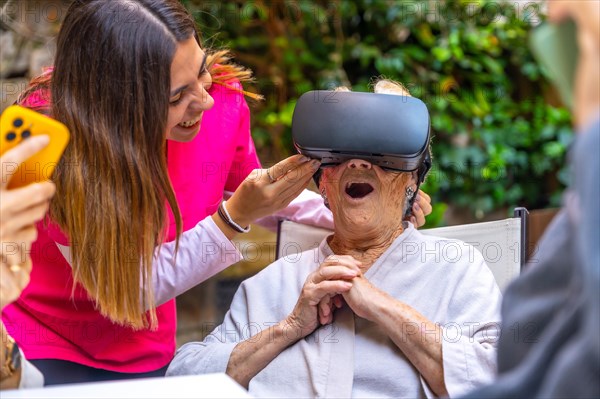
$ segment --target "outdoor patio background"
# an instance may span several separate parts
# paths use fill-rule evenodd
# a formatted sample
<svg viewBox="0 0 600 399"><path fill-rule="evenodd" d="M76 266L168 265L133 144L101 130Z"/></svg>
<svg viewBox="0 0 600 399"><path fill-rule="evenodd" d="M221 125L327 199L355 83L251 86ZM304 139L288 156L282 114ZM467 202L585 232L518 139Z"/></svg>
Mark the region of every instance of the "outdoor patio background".
<svg viewBox="0 0 600 399"><path fill-rule="evenodd" d="M368 90L372 77L382 75L402 82L429 106L432 117L434 168L424 188L433 196L434 212L428 219L428 226L462 223L508 217L515 206L525 206L531 210L557 207L567 180L567 171L561 168L572 137L569 115L529 52L527 41L529 31L544 19L544 11L537 1L434 1L430 0L282 1L218 1L182 0L196 18L206 47L215 48L229 47L238 62L255 70L256 82L246 88L265 95L265 102L249 101L253 116L252 131L261 159L266 166L294 153L290 135L291 117L297 97L310 89L329 89L339 85L350 85L356 90ZM70 0L0 0L0 110L11 104L30 79L53 61L55 37ZM254 226L252 234L240 236L239 245L248 261L239 264L179 297L179 342L202 338L221 318L239 281L273 260L274 234ZM535 229L542 231L548 217Z"/></svg>

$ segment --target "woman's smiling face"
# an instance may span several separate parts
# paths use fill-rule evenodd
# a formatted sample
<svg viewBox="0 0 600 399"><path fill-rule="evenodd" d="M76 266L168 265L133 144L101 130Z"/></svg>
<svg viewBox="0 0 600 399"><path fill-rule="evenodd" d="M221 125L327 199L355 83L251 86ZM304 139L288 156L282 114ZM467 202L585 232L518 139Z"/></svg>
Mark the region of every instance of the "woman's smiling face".
<svg viewBox="0 0 600 399"><path fill-rule="evenodd" d="M171 74L169 108L167 124L167 139L182 142L190 141L199 133L203 112L212 108L214 101L208 92L212 82L212 78L206 67L206 53L201 50L196 40L192 37L187 40L179 43L171 65Z"/></svg>

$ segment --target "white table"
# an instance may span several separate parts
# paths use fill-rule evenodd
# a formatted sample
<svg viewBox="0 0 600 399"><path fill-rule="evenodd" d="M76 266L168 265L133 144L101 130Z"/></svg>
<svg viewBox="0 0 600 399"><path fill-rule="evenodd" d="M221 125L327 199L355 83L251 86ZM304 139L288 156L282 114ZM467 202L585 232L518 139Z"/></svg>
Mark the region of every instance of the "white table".
<svg viewBox="0 0 600 399"><path fill-rule="evenodd" d="M225 374L208 374L206 375L139 379L108 382L61 385L44 388L3 391L0 395L2 399L7 398L82 398L197 398L251 398L247 391Z"/></svg>

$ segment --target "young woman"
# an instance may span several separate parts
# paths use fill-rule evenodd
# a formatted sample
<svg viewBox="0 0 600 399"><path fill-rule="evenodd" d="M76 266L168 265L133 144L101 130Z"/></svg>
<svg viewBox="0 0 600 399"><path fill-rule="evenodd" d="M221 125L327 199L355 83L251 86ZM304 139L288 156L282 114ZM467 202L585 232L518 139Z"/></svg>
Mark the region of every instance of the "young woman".
<svg viewBox="0 0 600 399"><path fill-rule="evenodd" d="M39 237L32 250L33 268L30 284L16 303L5 309L3 321L28 358L44 373L47 384L163 375L175 349L176 319L174 297L239 260L240 256L229 240L255 220L284 208L303 191L319 164L296 155L266 170L261 169L249 131L249 112L240 83L249 73L226 63L223 53L209 55L203 50L191 16L177 0L76 0L70 7L58 37L55 67L35 82L22 97L21 104L47 112L70 127L72 140L53 178L58 189L47 221L38 225ZM331 226L331 217L316 194L303 193L296 205L286 208L286 216L297 221ZM222 203L224 192L234 192L230 199Z"/></svg>
<svg viewBox="0 0 600 399"><path fill-rule="evenodd" d="M236 79L237 69L221 67L220 84L212 84L209 59L200 46L193 20L178 1L152 0L137 1L116 0L107 1L74 1L58 37L55 67L22 97L21 104L45 111L68 126L73 138L55 174L57 194L51 205L49 219L38 225L38 238L31 251L33 266L30 283L17 302L3 311L6 327L27 356L46 376L46 384L162 374L174 353L176 321L173 297L240 259L229 239L237 232L217 214L223 189L238 190L222 209L227 209L230 219L240 227L284 207L304 189L317 165L294 156L271 169L270 176L260 170L243 116L247 109ZM198 136L201 123L208 126L213 133ZM220 106L216 112L203 114L214 106L213 95ZM288 179L281 175L291 168L294 176Z"/></svg>

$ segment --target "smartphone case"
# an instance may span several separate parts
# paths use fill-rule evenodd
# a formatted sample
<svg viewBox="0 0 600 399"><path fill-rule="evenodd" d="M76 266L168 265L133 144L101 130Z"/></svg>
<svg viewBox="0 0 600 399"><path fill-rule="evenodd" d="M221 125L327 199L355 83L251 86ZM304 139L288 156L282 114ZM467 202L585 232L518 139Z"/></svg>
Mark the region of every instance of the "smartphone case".
<svg viewBox="0 0 600 399"><path fill-rule="evenodd" d="M0 118L0 156L29 138L38 135L48 135L50 139L49 145L19 165L12 165L2 164L2 168L17 168L6 187L10 189L27 185L33 182L40 182L49 180L68 143L70 136L68 128L64 124L32 110L20 106L14 105L5 109Z"/></svg>

